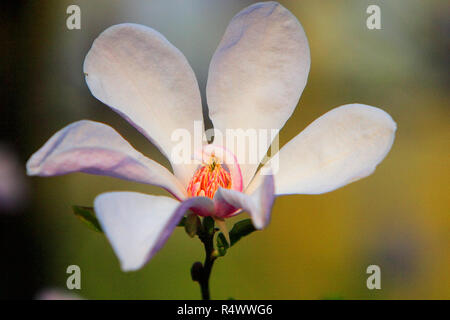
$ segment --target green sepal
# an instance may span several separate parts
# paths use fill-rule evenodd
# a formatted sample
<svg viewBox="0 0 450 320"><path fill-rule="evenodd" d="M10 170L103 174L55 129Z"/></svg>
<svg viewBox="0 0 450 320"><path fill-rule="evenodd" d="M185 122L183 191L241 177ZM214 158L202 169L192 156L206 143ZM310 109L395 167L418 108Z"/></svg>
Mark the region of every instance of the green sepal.
<svg viewBox="0 0 450 320"><path fill-rule="evenodd" d="M201 228L201 222L199 218L196 214L191 213L187 215L184 226L186 232L190 237L194 237Z"/></svg>
<svg viewBox="0 0 450 320"><path fill-rule="evenodd" d="M72 208L75 215L78 218L86 225L91 229L98 232L103 233L103 231L96 217L94 209L91 207L87 207L83 206L73 205Z"/></svg>

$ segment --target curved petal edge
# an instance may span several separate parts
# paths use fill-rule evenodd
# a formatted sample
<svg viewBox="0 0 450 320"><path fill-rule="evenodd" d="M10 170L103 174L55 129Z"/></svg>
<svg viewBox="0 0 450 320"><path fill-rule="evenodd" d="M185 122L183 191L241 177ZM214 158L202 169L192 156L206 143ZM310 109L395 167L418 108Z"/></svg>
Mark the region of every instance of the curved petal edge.
<svg viewBox="0 0 450 320"><path fill-rule="evenodd" d="M105 233L121 263L121 267L123 271L134 271L144 266L165 243L185 212L176 209L179 204L178 201L168 197L148 195L134 192L111 192L98 195L94 202L94 208L98 219Z"/></svg>
<svg viewBox="0 0 450 320"><path fill-rule="evenodd" d="M87 84L92 94L122 116L133 125L161 150L164 155L169 159L175 174L186 185L195 168L173 159L172 152L179 142L171 136L182 130L187 131L192 138L196 122L203 130L203 119L200 92L195 75L185 56L162 35L154 29L139 24L125 23L112 26L103 31L95 40L86 56L83 67Z"/></svg>
<svg viewBox="0 0 450 320"><path fill-rule="evenodd" d="M247 186L276 135L271 132L278 133L295 109L307 81L310 67L310 52L307 37L299 21L292 13L276 1L256 3L242 10L232 18L215 53L210 64L206 91L210 117L216 131L220 131L222 137L227 141L219 141L215 133L214 144L226 146L240 159L247 159L245 163L240 163L245 187ZM237 145L233 148L227 145L238 136L238 140L253 139L254 134L264 131L268 132L266 137L258 136L257 151L249 151L254 149L250 142L246 147L241 148Z"/></svg>
<svg viewBox="0 0 450 320"><path fill-rule="evenodd" d="M265 228L270 222L272 208L274 203L275 197L274 193L275 189L274 184L274 178L272 174L265 175L261 175L258 181L259 184L252 194L248 194L229 189L219 188L214 198L217 207L226 209L223 211L228 213L242 209L248 212L251 217L254 227L259 230ZM222 211L216 210L219 214Z"/></svg>
<svg viewBox="0 0 450 320"><path fill-rule="evenodd" d="M365 177L373 173L377 165L386 157L392 146L395 136L396 124L389 114L378 108L360 104L350 104L333 109L314 121L304 130L285 145L264 167L269 167L274 171L276 195L291 194L319 194L328 192ZM249 190L256 188L251 184Z"/></svg>
<svg viewBox="0 0 450 320"><path fill-rule="evenodd" d="M159 186L165 189L181 200L186 197L186 192L179 181L166 168L138 152L117 132L112 128L102 123L86 120L81 120L65 127L52 136L27 162L27 175L48 176L54 176L77 172L82 172L91 174L109 176L132 181Z"/></svg>

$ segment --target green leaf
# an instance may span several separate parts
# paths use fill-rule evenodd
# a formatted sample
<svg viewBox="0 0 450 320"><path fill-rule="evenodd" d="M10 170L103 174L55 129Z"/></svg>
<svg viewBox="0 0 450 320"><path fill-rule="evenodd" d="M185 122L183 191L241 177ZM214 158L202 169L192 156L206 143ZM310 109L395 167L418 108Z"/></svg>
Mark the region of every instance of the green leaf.
<svg viewBox="0 0 450 320"><path fill-rule="evenodd" d="M228 243L225 236L222 232L218 234L216 241L217 248L218 250L219 256L224 256L229 248L237 242L243 237L248 235L256 230L253 225L251 219L246 219L236 223L233 227L229 232L230 244Z"/></svg>
<svg viewBox="0 0 450 320"><path fill-rule="evenodd" d="M95 231L102 233L103 233L103 231L95 215L94 209L91 207L87 207L75 205L73 206L72 207L73 211L77 218L78 218L90 228Z"/></svg>
<svg viewBox="0 0 450 320"><path fill-rule="evenodd" d="M243 237L246 236L255 231L257 231L253 225L251 219L246 219L238 222L233 226L229 233L230 241L230 247L234 245L237 242Z"/></svg>
<svg viewBox="0 0 450 320"><path fill-rule="evenodd" d="M219 255L219 256L223 256L226 254L227 250L229 247L228 242L227 242L223 233L219 233L216 240L217 248Z"/></svg>

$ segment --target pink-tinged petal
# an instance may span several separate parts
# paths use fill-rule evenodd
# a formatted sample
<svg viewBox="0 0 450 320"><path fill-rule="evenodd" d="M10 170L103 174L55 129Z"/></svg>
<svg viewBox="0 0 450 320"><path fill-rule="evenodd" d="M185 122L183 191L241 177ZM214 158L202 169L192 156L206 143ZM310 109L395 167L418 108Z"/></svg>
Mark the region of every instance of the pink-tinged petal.
<svg viewBox="0 0 450 320"><path fill-rule="evenodd" d="M132 192L112 192L102 194L96 197L94 204L95 211L98 219L104 231L121 263L121 267L123 271L132 271L141 268L164 244L184 214L181 210L175 210L179 205L178 201L168 197L162 196L155 196Z"/></svg>
<svg viewBox="0 0 450 320"><path fill-rule="evenodd" d="M294 110L306 83L310 67L310 57L308 41L301 25L293 14L276 2L255 3L238 13L231 21L211 61L207 85L207 97L210 117L214 125L226 138L226 129L244 129L239 135L244 138L247 130L277 130L281 129ZM241 162L241 168L245 187L249 183L275 135L269 131L266 138L257 138L265 142L266 148L258 147L257 154L250 155L252 148L247 147L238 152L237 142L234 149L228 146L229 141L222 142L241 160L247 159L245 164ZM256 160L249 159L256 156ZM215 140L215 144L221 143Z"/></svg>
<svg viewBox="0 0 450 320"><path fill-rule="evenodd" d="M207 215L211 215L214 209L214 205L211 199L203 197L190 198L182 202L163 196L155 196L132 192L112 192L99 195L95 200L94 204L95 212L102 227L121 263L122 271L131 271L139 269L151 259L163 246L185 213L190 210Z"/></svg>
<svg viewBox="0 0 450 320"><path fill-rule="evenodd" d="M350 183L370 175L385 157L391 148L395 137L396 125L391 116L381 109L361 104L350 104L333 109L316 120L284 146L279 152L266 166L272 168L275 178L276 195L291 194L319 194L331 191ZM248 188L249 193L256 187L252 182Z"/></svg>
<svg viewBox="0 0 450 320"><path fill-rule="evenodd" d="M256 229L263 229L269 224L273 205L275 197L274 192L274 179L273 175L269 174L260 177L258 180L259 184L251 195L232 190L221 188L217 191L214 200L216 207L216 215L220 217L226 217L231 215L240 209L248 212Z"/></svg>
<svg viewBox="0 0 450 320"><path fill-rule="evenodd" d="M83 120L71 124L60 130L47 141L42 148L35 153L27 162L27 169L28 175L47 176L53 176L66 174L74 172L80 172L108 176L159 186L167 190L180 200L186 197L186 193L180 182L164 167L135 150L123 137L112 128L104 124L92 121Z"/></svg>
<svg viewBox="0 0 450 320"><path fill-rule="evenodd" d="M215 213L215 208L213 200L207 197L203 196L199 196L195 197L192 197L182 201L180 207L176 210L180 210L184 212L188 210L190 210L195 213L201 216L213 216Z"/></svg>
<svg viewBox="0 0 450 320"><path fill-rule="evenodd" d="M195 120L203 127L203 119L200 93L195 75L184 55L176 48L162 35L153 29L138 24L121 24L110 27L100 34L93 44L84 61L84 69L87 85L95 97L123 116L142 132L147 138L153 142L170 161L176 175L186 186L195 168L173 160L171 156L172 150L180 141L175 141L171 139L175 130L180 129L186 130L193 136ZM186 155L189 160L191 155Z"/></svg>

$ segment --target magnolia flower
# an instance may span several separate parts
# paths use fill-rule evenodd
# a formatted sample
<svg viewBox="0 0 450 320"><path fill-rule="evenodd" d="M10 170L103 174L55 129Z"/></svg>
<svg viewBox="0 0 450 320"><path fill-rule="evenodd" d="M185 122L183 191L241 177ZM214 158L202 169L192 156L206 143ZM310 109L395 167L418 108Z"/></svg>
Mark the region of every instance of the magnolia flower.
<svg viewBox="0 0 450 320"><path fill-rule="evenodd" d="M106 29L94 42L84 61L84 71L88 87L94 96L120 114L161 150L171 163L173 173L137 151L111 127L101 123L85 120L71 124L55 134L27 163L28 175L52 176L78 172L110 176L162 187L171 193L174 197L148 195L134 192L109 192L97 196L94 202L94 209L102 227L120 261L123 271L135 270L143 266L164 244L187 210L201 216L213 216L218 221L244 211L249 213L256 228L262 230L269 222L275 196L291 194L319 194L331 191L371 174L389 151L393 142L396 124L386 112L374 107L358 104L345 105L334 109L317 119L278 151L279 168L270 175L271 161L262 167L268 175L257 172L258 163L239 163L233 151L218 143L206 144L198 152L204 161L200 165L180 163L170 156L176 143L170 138L173 131L182 127L192 134L194 121L203 121L200 92L194 73L183 54L158 32L145 26L133 24L119 24ZM275 2L256 3L243 10L232 19L211 61L206 90L209 114L215 129L224 131L229 128L254 129L281 129L294 110L306 83L310 65L310 55L307 39L300 23L287 9Z"/></svg>

